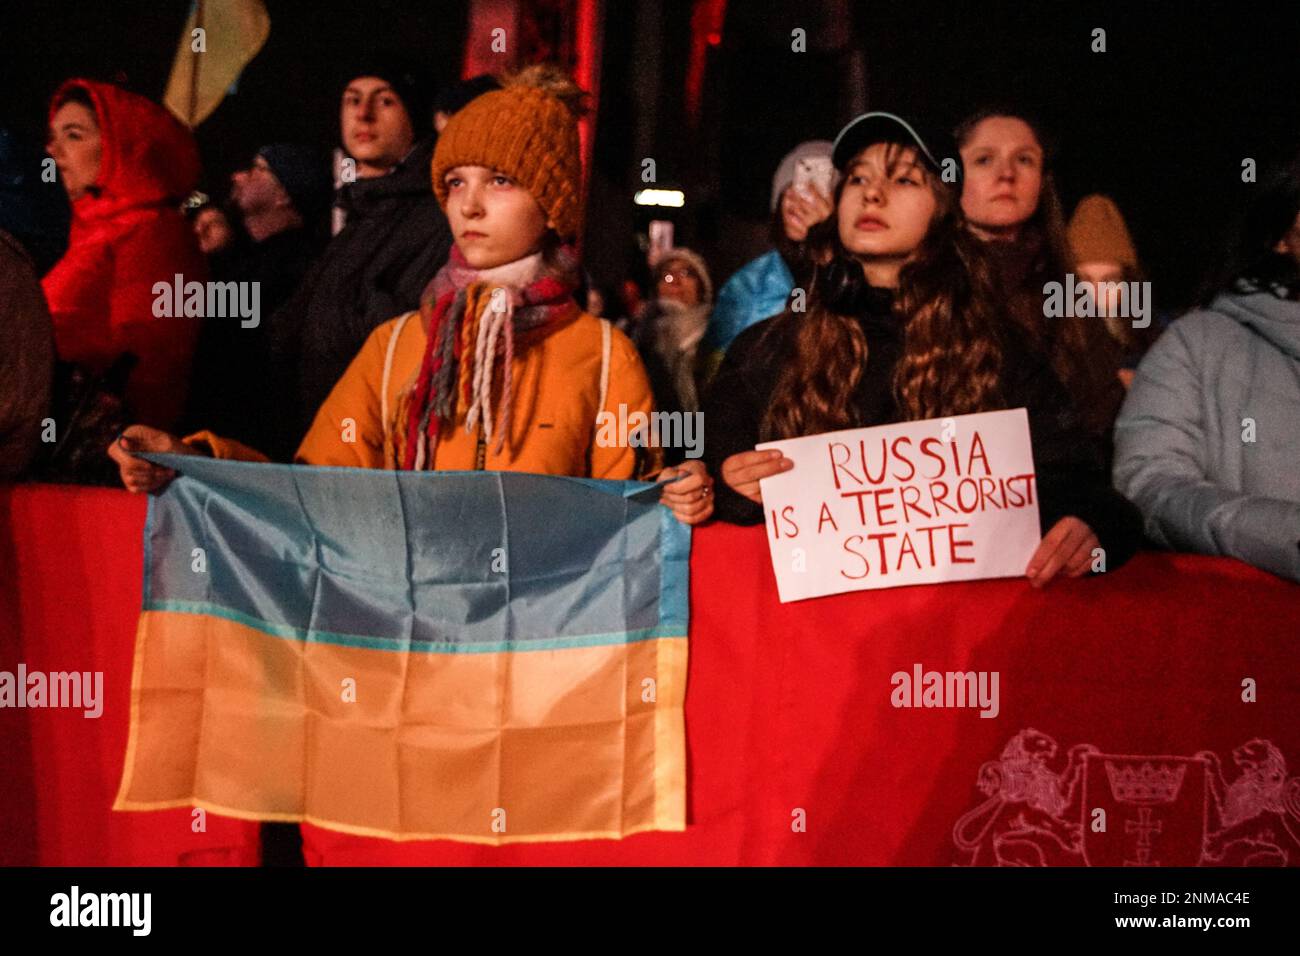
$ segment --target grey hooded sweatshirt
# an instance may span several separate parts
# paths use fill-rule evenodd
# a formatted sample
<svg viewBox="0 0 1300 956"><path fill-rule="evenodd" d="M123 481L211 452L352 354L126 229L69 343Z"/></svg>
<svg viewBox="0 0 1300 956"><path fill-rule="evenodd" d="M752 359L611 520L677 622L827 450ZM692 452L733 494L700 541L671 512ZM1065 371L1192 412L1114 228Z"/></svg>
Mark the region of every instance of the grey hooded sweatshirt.
<svg viewBox="0 0 1300 956"><path fill-rule="evenodd" d="M1300 304L1263 293L1219 295L1207 309L1193 312L1173 323L1142 359L1116 424L1113 477L1116 488L1136 504L1143 513L1147 535L1158 544L1178 550L1234 557L1283 577L1300 582Z"/></svg>

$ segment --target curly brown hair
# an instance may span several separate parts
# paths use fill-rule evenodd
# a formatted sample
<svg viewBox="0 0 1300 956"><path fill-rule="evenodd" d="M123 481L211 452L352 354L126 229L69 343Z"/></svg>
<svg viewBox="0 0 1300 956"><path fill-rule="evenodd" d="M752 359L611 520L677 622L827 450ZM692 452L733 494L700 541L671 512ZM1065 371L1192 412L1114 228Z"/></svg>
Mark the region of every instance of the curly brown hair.
<svg viewBox="0 0 1300 956"><path fill-rule="evenodd" d="M966 230L957 191L922 166L924 182L936 198L936 209L925 237L901 271L892 311L904 327L902 355L894 370L893 393L905 420L916 420L1002 408L1002 347L997 333L996 296L992 274L979 241ZM764 441L854 427L852 399L866 367L869 345L857 319L872 291L860 264L841 244L835 214L811 230L808 241L815 266L807 313L785 312L770 323L768 334L792 343L793 354L781 371L759 430ZM910 148L897 143L886 158L890 173ZM847 178L836 187L834 201L837 209Z"/></svg>

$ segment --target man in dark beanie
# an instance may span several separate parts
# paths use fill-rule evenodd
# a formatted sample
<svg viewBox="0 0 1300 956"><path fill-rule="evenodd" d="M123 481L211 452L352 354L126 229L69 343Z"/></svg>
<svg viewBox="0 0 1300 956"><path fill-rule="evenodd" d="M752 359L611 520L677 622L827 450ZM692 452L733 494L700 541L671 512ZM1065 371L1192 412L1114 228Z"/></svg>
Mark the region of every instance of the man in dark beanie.
<svg viewBox="0 0 1300 956"><path fill-rule="evenodd" d="M249 215L256 215L260 196L266 192L253 182L264 170L287 197L291 208L310 231L318 224L317 220L330 208L333 190L329 157L317 147L285 143L262 146L249 169L233 176L232 200L239 206L251 238L258 239ZM273 195L272 207L283 206L278 195ZM280 231L272 227L271 234Z"/></svg>
<svg viewBox="0 0 1300 956"><path fill-rule="evenodd" d="M249 291L256 287L257 320L228 316L206 316L199 339L185 425L223 430L256 447L275 436L276 430L266 424L265 396L275 372L269 362L267 320L296 291L317 256L333 189L328 155L318 148L279 142L261 148L248 167L232 174L229 206L242 224L242 233L230 247L208 257L214 281L247 283Z"/></svg>
<svg viewBox="0 0 1300 956"><path fill-rule="evenodd" d="M353 64L343 90L341 106L341 133L343 149L355 164L355 169L344 168L341 178L344 185L352 181L386 175L407 157L412 148L423 144L432 130L432 87L417 67L390 58L367 56Z"/></svg>
<svg viewBox="0 0 1300 956"><path fill-rule="evenodd" d="M275 460L289 461L319 407L372 330L383 321L418 307L421 292L450 253L451 232L433 194L429 172L433 149L431 85L409 66L371 57L350 69L343 84L340 120L345 157L340 166L337 202L345 222L290 300L272 316L269 329L274 388L264 396L265 413L261 416L271 432L255 445Z"/></svg>

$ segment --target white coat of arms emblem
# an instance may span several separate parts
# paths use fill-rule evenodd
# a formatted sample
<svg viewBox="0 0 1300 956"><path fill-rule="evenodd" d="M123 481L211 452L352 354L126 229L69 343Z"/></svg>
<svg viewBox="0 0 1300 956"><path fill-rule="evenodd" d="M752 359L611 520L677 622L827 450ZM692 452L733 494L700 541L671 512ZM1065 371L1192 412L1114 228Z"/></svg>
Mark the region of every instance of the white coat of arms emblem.
<svg viewBox="0 0 1300 956"><path fill-rule="evenodd" d="M1300 866L1300 778L1288 778L1285 757L1270 741L1256 738L1232 751L1238 775L1227 781L1217 755L1205 750L1190 756L1103 753L1090 744L1077 744L1068 751L1062 768L1055 769L1058 746L1054 738L1028 728L1009 740L998 759L983 764L975 784L986 799L959 819L953 829L958 865L1047 866Z"/></svg>

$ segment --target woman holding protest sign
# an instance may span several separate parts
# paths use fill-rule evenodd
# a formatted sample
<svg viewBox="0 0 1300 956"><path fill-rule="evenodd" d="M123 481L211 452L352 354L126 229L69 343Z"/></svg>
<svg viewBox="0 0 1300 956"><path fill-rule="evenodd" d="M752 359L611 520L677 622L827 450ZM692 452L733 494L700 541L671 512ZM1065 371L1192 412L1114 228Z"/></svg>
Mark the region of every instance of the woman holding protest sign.
<svg viewBox="0 0 1300 956"><path fill-rule="evenodd" d="M818 263L806 312L787 311L746 330L734 342L705 401L705 460L722 479L718 491L718 516L739 524L763 521L760 480L794 467L778 450L754 451L760 442L845 429L1019 407L1028 411L1044 536L1025 572L1040 587L1062 572L1072 576L1121 565L1139 546L1140 520L1133 506L1111 488L1107 471L1109 450L1105 435L1085 426L1079 407L1089 396L1071 394L1031 338L1012 332L999 313L994 281L980 242L966 228L960 203L962 166L955 144L936 132L918 133L916 125L886 112L861 115L840 131L833 158L844 175L835 191L836 215L809 234Z"/></svg>
<svg viewBox="0 0 1300 956"><path fill-rule="evenodd" d="M322 406L295 459L308 464L415 470L485 469L620 479L654 476L659 449L602 441L601 416L652 411L651 389L633 344L606 322L581 312L571 297L580 277L574 245L584 218L577 123L584 94L567 76L548 66L526 68L454 115L440 136L432 164L433 187L453 227L455 246L450 260L429 285L420 310L383 323L371 335ZM138 452L209 454L219 458L266 459L253 450L205 431L182 440L153 429L133 425L110 450L130 491L154 491L174 475L132 454ZM658 472L658 478L680 477L664 489L662 500L682 522L696 524L712 514L712 483L699 460Z"/></svg>

